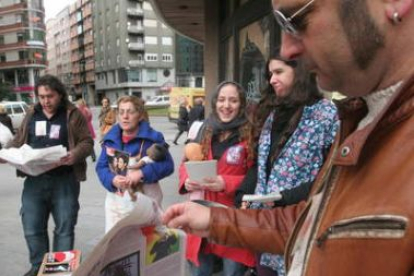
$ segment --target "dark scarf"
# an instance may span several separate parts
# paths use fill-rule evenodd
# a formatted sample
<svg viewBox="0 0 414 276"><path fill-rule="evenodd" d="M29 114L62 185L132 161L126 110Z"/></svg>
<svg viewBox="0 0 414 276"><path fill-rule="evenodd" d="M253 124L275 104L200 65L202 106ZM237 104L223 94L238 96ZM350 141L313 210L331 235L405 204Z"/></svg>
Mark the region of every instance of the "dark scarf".
<svg viewBox="0 0 414 276"><path fill-rule="evenodd" d="M237 132L236 130L241 126L247 122L247 120L246 116L239 116L233 120L227 123L224 123L219 120L214 114L211 114L205 123L206 127L210 127L213 131L213 135L217 135L223 132L229 131L233 132Z"/></svg>

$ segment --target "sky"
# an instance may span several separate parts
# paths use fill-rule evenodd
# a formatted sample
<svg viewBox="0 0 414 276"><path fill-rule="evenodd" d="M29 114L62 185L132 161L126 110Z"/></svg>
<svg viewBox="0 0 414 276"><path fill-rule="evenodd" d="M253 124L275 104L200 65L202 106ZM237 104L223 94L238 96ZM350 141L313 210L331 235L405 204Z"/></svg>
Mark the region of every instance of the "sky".
<svg viewBox="0 0 414 276"><path fill-rule="evenodd" d="M45 19L47 20L54 17L68 5L76 1L74 0L44 0L45 14Z"/></svg>

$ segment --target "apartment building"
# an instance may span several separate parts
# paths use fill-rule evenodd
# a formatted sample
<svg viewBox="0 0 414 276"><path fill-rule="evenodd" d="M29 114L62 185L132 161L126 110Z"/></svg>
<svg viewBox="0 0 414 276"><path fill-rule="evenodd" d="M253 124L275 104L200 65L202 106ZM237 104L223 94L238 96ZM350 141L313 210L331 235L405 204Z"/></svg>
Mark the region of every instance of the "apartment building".
<svg viewBox="0 0 414 276"><path fill-rule="evenodd" d="M0 0L0 82L5 82L11 84L14 88L14 99L23 100L30 102L34 101L34 90L35 80L39 77L41 70L46 69L46 47L45 38L44 9L43 0Z"/></svg>
<svg viewBox="0 0 414 276"><path fill-rule="evenodd" d="M173 31L159 21L150 3L142 0L100 0L94 2L94 27L96 86L96 91L99 98L105 96L114 101L122 95L134 95L147 99L155 95L162 94L166 86L171 86L175 81L174 54L175 36Z"/></svg>
<svg viewBox="0 0 414 276"><path fill-rule="evenodd" d="M75 92L71 80L72 75L71 68L72 68L71 61L71 49L70 26L69 13L70 9L68 5L53 18L46 21L46 32L47 54L48 66L46 70L46 73L57 76L64 84L70 96L75 97Z"/></svg>
<svg viewBox="0 0 414 276"><path fill-rule="evenodd" d="M75 96L84 98L88 103L93 104L97 103L95 96L95 73L94 50L94 43L93 16L92 12L93 2L92 0L78 0L70 6L69 17L70 15L70 35L71 63L72 74L71 76L72 90Z"/></svg>

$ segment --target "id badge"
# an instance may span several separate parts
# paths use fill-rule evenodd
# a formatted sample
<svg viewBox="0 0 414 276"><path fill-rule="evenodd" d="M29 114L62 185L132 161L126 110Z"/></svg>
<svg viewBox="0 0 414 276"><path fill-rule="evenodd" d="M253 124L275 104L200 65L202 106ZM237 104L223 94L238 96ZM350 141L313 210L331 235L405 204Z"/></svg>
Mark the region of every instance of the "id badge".
<svg viewBox="0 0 414 276"><path fill-rule="evenodd" d="M36 121L35 128L35 135L38 136L46 136L47 131L46 130L46 121Z"/></svg>
<svg viewBox="0 0 414 276"><path fill-rule="evenodd" d="M59 139L60 131L61 126L59 125L51 125L51 127L49 137L51 139Z"/></svg>

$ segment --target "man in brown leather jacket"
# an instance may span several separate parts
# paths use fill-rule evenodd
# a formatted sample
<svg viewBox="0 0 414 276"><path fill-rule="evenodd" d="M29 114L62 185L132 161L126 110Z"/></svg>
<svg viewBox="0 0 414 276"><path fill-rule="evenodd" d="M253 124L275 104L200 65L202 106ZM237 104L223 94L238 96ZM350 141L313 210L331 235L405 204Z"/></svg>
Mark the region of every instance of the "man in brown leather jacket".
<svg viewBox="0 0 414 276"><path fill-rule="evenodd" d="M281 55L289 59L301 58L317 76L319 87L329 91L339 91L349 97L338 105L341 121L341 129L325 165L313 187L309 201L292 206L270 210L242 210L218 208L208 208L192 203L179 204L168 209L163 220L170 227L181 227L187 231L209 237L215 242L245 247L260 252L285 253L288 276L358 275L363 276L405 276L414 275L414 83L414 0L379 1L357 0L273 0L274 14L283 31Z"/></svg>

